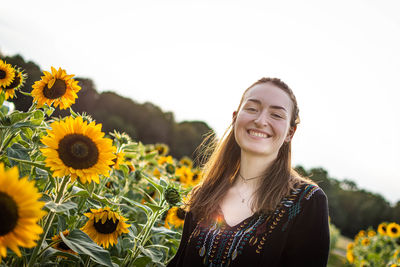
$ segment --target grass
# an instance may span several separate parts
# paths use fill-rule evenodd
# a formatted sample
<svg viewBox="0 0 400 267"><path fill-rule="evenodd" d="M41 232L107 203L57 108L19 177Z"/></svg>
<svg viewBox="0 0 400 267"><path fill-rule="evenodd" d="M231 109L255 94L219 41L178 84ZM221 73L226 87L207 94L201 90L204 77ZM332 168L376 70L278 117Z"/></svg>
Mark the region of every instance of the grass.
<svg viewBox="0 0 400 267"><path fill-rule="evenodd" d="M330 253L328 261L328 267L340 267L345 265L346 263L346 252L348 243L352 242L352 240L346 237L342 236L340 236L336 245L335 249L333 249Z"/></svg>

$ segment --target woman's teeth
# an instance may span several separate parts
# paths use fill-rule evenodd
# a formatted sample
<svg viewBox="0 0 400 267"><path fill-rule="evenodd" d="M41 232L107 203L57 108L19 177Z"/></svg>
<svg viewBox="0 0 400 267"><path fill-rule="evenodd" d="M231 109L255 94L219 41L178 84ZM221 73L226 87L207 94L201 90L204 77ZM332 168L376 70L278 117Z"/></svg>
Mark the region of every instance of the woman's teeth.
<svg viewBox="0 0 400 267"><path fill-rule="evenodd" d="M250 135L258 137L267 138L269 137L267 134L263 133L250 130L249 133Z"/></svg>

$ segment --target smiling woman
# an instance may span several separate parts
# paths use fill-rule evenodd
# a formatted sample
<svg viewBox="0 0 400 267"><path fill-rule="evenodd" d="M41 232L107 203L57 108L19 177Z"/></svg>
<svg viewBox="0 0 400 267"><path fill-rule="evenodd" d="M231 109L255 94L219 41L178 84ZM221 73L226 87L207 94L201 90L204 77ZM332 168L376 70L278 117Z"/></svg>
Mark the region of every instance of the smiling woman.
<svg viewBox="0 0 400 267"><path fill-rule="evenodd" d="M299 112L296 99L291 89L281 80L274 78L262 78L247 89L244 93L237 110L233 112L232 123L221 140L208 148L214 151L205 166L203 183L193 190L186 215L181 243L178 252L168 266L326 266L329 252L329 232L327 198L324 192L312 181L302 177L291 168L291 142L299 122Z"/></svg>

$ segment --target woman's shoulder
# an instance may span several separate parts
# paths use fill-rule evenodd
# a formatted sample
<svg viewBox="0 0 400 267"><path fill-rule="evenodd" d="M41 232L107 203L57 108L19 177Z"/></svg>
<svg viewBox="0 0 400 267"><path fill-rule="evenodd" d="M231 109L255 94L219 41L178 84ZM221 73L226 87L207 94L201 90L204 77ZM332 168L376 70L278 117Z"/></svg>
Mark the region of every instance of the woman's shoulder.
<svg viewBox="0 0 400 267"><path fill-rule="evenodd" d="M327 199L327 197L325 193L322 188L317 185L316 183L307 181L299 181L301 182L297 182L294 186L294 188L291 192L292 195L297 195L299 201L321 199Z"/></svg>

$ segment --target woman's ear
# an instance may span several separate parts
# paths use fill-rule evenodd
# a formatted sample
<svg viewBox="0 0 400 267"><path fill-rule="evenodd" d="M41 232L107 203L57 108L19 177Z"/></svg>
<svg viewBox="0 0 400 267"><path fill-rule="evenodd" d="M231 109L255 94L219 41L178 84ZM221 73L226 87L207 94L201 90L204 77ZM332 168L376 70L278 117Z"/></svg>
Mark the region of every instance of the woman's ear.
<svg viewBox="0 0 400 267"><path fill-rule="evenodd" d="M288 143L290 142L293 137L294 134L297 128L297 126L293 126L295 127L290 127L289 131L286 138L285 137L285 142Z"/></svg>

